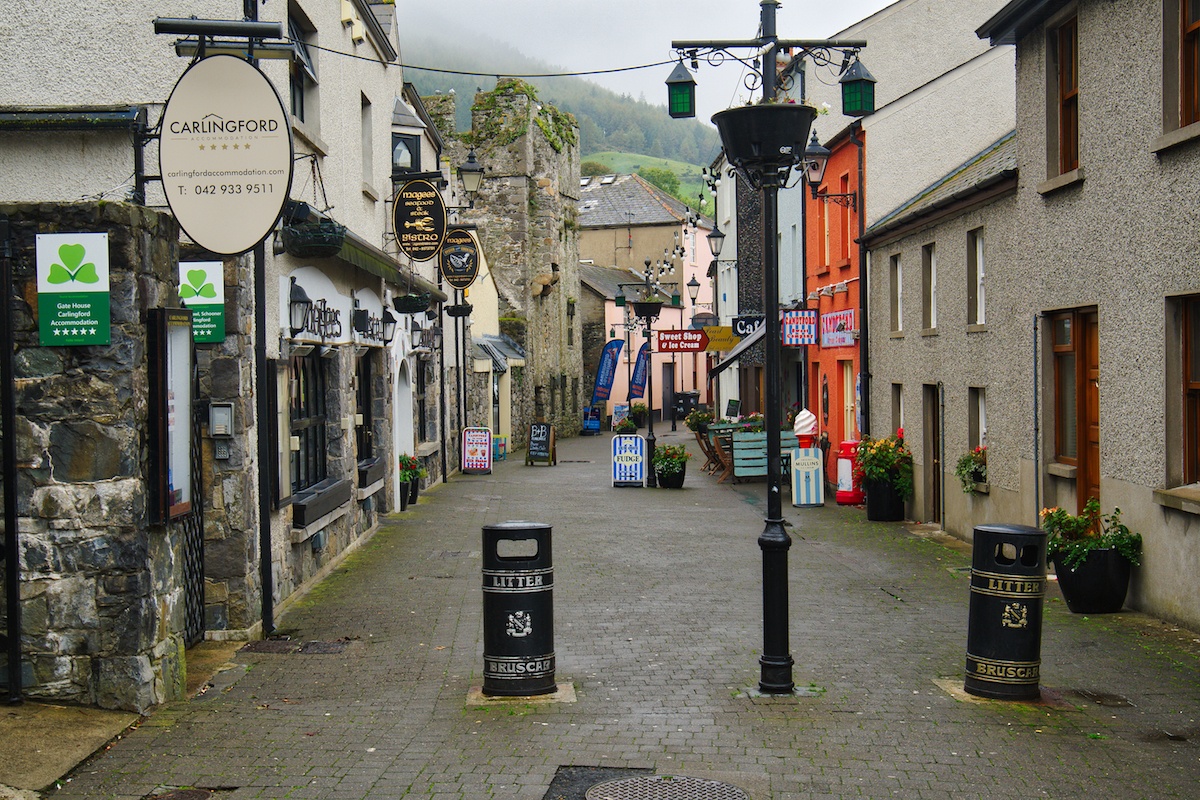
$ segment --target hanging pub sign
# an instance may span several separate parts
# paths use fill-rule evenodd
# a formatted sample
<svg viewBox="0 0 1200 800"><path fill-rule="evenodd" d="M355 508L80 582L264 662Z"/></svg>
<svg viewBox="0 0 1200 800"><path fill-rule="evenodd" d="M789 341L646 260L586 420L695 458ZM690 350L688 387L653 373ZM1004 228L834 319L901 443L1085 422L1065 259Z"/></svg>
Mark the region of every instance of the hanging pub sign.
<svg viewBox="0 0 1200 800"><path fill-rule="evenodd" d="M192 311L193 336L196 343L219 343L225 340L225 305L222 262L217 261L201 262L179 262L179 295L185 306Z"/></svg>
<svg viewBox="0 0 1200 800"><path fill-rule="evenodd" d="M193 241L215 254L232 255L247 252L264 239L274 228L291 187L293 148L290 119L272 83L255 65L232 55L214 55L193 63L178 80L165 107L161 122L160 151L160 173L167 202L182 228Z"/></svg>
<svg viewBox="0 0 1200 800"><path fill-rule="evenodd" d="M440 260L441 273L448 284L456 289L462 290L470 287L478 274L478 256L476 242L466 229L453 229L447 232L441 251Z"/></svg>
<svg viewBox="0 0 1200 800"><path fill-rule="evenodd" d="M782 346L787 347L795 347L807 345L813 345L817 343L817 312L814 308L806 310L792 310L783 312L782 321Z"/></svg>
<svg viewBox="0 0 1200 800"><path fill-rule="evenodd" d="M423 178L406 182L399 190L394 199L394 231L400 250L414 261L425 262L437 256L447 235L447 212L441 195L433 184Z"/></svg>
<svg viewBox="0 0 1200 800"><path fill-rule="evenodd" d="M106 345L110 342L109 254L107 233L36 234L39 342L44 346Z"/></svg>

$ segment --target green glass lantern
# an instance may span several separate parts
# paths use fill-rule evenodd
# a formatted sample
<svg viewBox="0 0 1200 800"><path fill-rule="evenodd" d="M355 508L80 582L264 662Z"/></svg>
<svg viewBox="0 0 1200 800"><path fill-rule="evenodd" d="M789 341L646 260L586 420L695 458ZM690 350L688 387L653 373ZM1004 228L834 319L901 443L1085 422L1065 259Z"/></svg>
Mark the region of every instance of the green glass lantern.
<svg viewBox="0 0 1200 800"><path fill-rule="evenodd" d="M669 115L673 118L695 118L695 82L690 73L680 60L666 81L668 92L668 105Z"/></svg>
<svg viewBox="0 0 1200 800"><path fill-rule="evenodd" d="M876 80L859 59L854 61L839 80L842 88L843 113L847 116L862 117L873 113L875 109L875 86Z"/></svg>

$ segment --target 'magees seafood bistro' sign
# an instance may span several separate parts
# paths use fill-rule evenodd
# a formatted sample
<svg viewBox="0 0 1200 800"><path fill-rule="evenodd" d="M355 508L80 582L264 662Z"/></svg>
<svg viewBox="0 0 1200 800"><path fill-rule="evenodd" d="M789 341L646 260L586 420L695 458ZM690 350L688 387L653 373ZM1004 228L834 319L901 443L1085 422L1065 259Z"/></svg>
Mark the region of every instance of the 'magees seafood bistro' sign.
<svg viewBox="0 0 1200 800"><path fill-rule="evenodd" d="M290 191L293 151L291 128L286 111L272 83L257 67L233 55L214 55L193 63L178 81L162 114L160 146L160 175L168 204L189 238L213 253L231 255L247 252L271 232Z"/></svg>

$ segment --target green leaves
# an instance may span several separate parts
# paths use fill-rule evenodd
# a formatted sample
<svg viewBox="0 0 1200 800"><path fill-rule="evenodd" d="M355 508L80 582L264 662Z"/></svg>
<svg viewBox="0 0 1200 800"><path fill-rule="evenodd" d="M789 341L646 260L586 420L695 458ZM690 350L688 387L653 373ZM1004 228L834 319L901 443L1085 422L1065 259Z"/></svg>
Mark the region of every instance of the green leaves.
<svg viewBox="0 0 1200 800"><path fill-rule="evenodd" d="M216 292L214 284L207 281L207 271L200 269L192 269L187 272L187 283L180 286L180 299L187 299L195 297L200 297L212 299L216 297Z"/></svg>
<svg viewBox="0 0 1200 800"><path fill-rule="evenodd" d="M74 281L91 284L99 282L99 277L94 263L81 263L86 255L86 247L81 244L64 244L59 247L58 255L61 263L51 264L46 281L52 284L62 284Z"/></svg>

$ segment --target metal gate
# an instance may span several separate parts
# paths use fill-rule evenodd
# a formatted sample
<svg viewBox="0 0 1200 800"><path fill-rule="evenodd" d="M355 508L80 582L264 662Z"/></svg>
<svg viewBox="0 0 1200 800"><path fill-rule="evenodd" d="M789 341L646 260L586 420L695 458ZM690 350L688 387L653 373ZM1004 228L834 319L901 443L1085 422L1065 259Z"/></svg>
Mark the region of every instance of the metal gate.
<svg viewBox="0 0 1200 800"><path fill-rule="evenodd" d="M204 532L203 515L204 497L201 467L202 459L202 417L206 408L205 404L193 401L192 405L193 411L193 429L191 453L192 484L197 502L191 503L191 511L173 521L171 525L176 526L182 535L183 547L183 572L185 615L185 646L190 647L202 641L205 629L204 618ZM193 380L193 398L198 395L198 382Z"/></svg>

